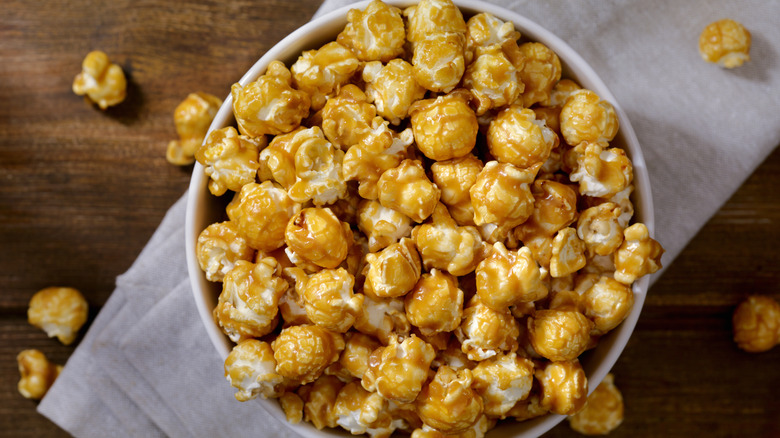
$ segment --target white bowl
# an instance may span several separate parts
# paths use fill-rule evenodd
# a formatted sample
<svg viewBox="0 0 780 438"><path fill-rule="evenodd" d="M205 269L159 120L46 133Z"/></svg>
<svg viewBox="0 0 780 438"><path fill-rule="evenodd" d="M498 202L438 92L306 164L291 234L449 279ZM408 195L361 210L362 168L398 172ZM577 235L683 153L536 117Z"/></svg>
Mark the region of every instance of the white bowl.
<svg viewBox="0 0 780 438"><path fill-rule="evenodd" d="M559 55L563 68L563 75L594 91L603 99L613 103L620 122L620 128L616 138L610 143L626 150L633 163L635 188L632 197L635 208L634 220L645 224L653 236L654 224L652 197L646 165L636 136L626 115L610 91L589 65L568 45L548 30L521 15L492 4L476 0L454 0L466 17L482 12L488 12L505 21L511 21L524 38L543 43ZM195 246L199 233L211 223L223 220L227 199L214 197L207 189L208 178L200 164L195 163L189 188L185 230L188 269L195 301L206 330L220 357L225 360L233 345L212 319L212 311L217 302L221 283L209 282L200 268L195 253ZM334 39L347 23L346 16L349 9L355 8L364 9L368 4L367 0L339 9L315 19L293 32L277 44L258 60L238 82L244 86L262 75L271 61L280 60L290 66L304 50L314 49ZM626 345L640 315L650 280L646 275L633 284L635 302L632 311L622 324L602 338L596 348L585 353L580 359L588 378L591 391L599 384L615 363ZM524 422L504 421L489 433L487 437L536 437L548 431L562 420L564 416L550 414ZM304 437L352 436L344 431L327 429L320 431L304 421L294 426L288 423L276 400L256 400L268 413ZM228 95L209 129L218 129L235 123L232 112L232 97ZM387 0L386 2L402 8L418 3L413 0Z"/></svg>

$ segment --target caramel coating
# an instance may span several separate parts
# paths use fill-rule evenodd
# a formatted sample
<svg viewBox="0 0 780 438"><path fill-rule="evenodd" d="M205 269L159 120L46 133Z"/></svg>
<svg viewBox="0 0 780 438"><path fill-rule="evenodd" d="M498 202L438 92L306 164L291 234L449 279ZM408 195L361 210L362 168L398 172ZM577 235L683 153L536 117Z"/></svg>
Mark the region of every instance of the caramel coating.
<svg viewBox="0 0 780 438"><path fill-rule="evenodd" d="M196 244L196 255L200 266L209 281L217 282L222 281L224 277L235 265L238 260L252 261L256 251L249 247L248 243L240 234L237 226L232 222L226 221L211 224L199 234Z"/></svg>
<svg viewBox="0 0 780 438"><path fill-rule="evenodd" d="M383 206L399 211L418 223L423 221L432 214L439 200L440 190L435 184L428 179L422 164L419 160L406 159L397 166L384 172L377 182L378 197L379 201Z"/></svg>
<svg viewBox="0 0 780 438"><path fill-rule="evenodd" d="M464 57L465 43L465 38L463 34L442 32L434 34L423 40L413 44L413 53L412 62L415 78L419 84L428 90L438 93L449 93L458 85L465 71L465 61Z"/></svg>
<svg viewBox="0 0 780 438"><path fill-rule="evenodd" d="M476 142L478 127L476 115L469 105L468 100L471 94L462 90L456 90L448 94L432 99L419 100L412 105L409 110L412 129L417 147L425 156L433 160L441 161L464 156L472 150Z"/></svg>
<svg viewBox="0 0 780 438"><path fill-rule="evenodd" d="M448 211L444 205L440 203L436 206L430 221L416 227L412 231L412 237L420 253L423 265L427 269L437 268L446 271L455 276L461 276L473 271L484 257L486 248L477 229L472 226L459 226L450 216Z"/></svg>
<svg viewBox="0 0 780 438"><path fill-rule="evenodd" d="M338 267L346 258L353 241L353 235L348 224L340 221L329 208L312 207L303 209L291 218L286 224L285 239L287 246L285 251L293 262L300 260L304 262L312 263L320 267L331 269Z"/></svg>
<svg viewBox="0 0 780 438"><path fill-rule="evenodd" d="M583 409L572 416L568 417L570 427L575 431L584 435L606 435L613 431L622 423L624 416L624 404L621 392L614 384L614 374L608 373L602 381L588 397Z"/></svg>
<svg viewBox="0 0 780 438"><path fill-rule="evenodd" d="M534 111L517 104L513 104L499 112L490 124L487 134L487 141L490 152L499 162L512 164L522 169L529 169L535 166L540 167L547 159L558 141L557 136L542 120L537 120Z"/></svg>
<svg viewBox="0 0 780 438"><path fill-rule="evenodd" d="M513 418L517 421L525 421L549 413L549 409L542 406L541 402L542 398L540 394L536 393L532 387L532 392L526 399L518 401L512 409L507 413L507 417Z"/></svg>
<svg viewBox="0 0 780 438"><path fill-rule="evenodd" d="M360 143L367 143L366 147L373 152L380 152L386 149L392 142L392 131L387 128L381 117L377 118L377 111L375 106L368 102L368 97L360 88L353 84L346 84L339 90L337 95L329 99L322 110L322 131L331 143L344 150Z"/></svg>
<svg viewBox="0 0 780 438"><path fill-rule="evenodd" d="M412 231L411 219L407 216L393 209L384 207L377 200L362 200L359 205L358 210L358 219L357 223L358 227L368 238L368 247L371 252L376 252L392 244L397 242L403 237L408 237Z"/></svg>
<svg viewBox="0 0 780 438"><path fill-rule="evenodd" d="M297 132L296 137L302 137L294 155L294 163L296 180L288 189L289 197L296 202L304 203L310 200L316 205L330 204L346 195L346 184L342 176L342 163L344 156L344 152L327 141L318 126Z"/></svg>
<svg viewBox="0 0 780 438"><path fill-rule="evenodd" d="M41 351L34 349L28 349L20 352L17 356L17 361L20 378L17 388L20 394L24 397L30 399L39 400L43 398L60 373L63 366L52 364Z"/></svg>
<svg viewBox="0 0 780 438"><path fill-rule="evenodd" d="M460 370L456 372L447 366L440 366L436 372L435 376L423 389L416 402L421 420L428 426L446 434L451 434L465 431L474 425L483 414L483 405L482 398L471 386L473 377L471 371L467 369Z"/></svg>
<svg viewBox="0 0 780 438"><path fill-rule="evenodd" d="M408 238L402 238L399 242L390 245L377 253L366 254L367 269L366 280L364 287L364 293L375 298L389 298L403 296L412 289L420 277L422 266L421 260L412 240Z"/></svg>
<svg viewBox="0 0 780 438"><path fill-rule="evenodd" d="M727 68L733 68L741 66L746 62L750 61L751 33L740 23L731 19L722 19L709 24L705 27L700 35L698 43L699 51L702 58L706 61L712 63L716 63L722 67Z"/></svg>
<svg viewBox="0 0 780 438"><path fill-rule="evenodd" d="M77 289L68 287L48 287L38 291L31 297L27 311L28 323L44 331L50 337L55 337L65 345L70 345L76 338L80 329L87 320L88 312L88 304L83 296Z"/></svg>
<svg viewBox="0 0 780 438"><path fill-rule="evenodd" d="M577 224L577 235L584 242L589 253L600 255L607 255L613 253L620 245L623 241L623 228L620 224L619 219L622 213L620 207L616 204L610 202L606 202L597 206L589 208L581 212Z"/></svg>
<svg viewBox="0 0 780 438"><path fill-rule="evenodd" d="M226 274L224 278L222 291L219 296L217 305L213 311L214 318L225 334L235 343L245 339L261 337L269 333L276 327L279 301L289 286L286 280L282 278L278 263L274 257L267 257L259 260L257 264L242 260L237 261L233 269Z"/></svg>
<svg viewBox="0 0 780 438"><path fill-rule="evenodd" d="M84 96L87 101L97 104L102 110L106 110L109 106L114 106L124 101L126 96L127 82L123 70L119 65L112 63L103 51L93 51L88 53L82 63L82 70L74 79L72 90L76 95Z"/></svg>
<svg viewBox="0 0 780 438"><path fill-rule="evenodd" d="M217 112L223 101L215 96L201 92L189 94L174 110L174 123L179 139L169 142L165 158L172 164L179 165L187 165L194 162L196 153L200 147Z"/></svg>
<svg viewBox="0 0 780 438"><path fill-rule="evenodd" d="M567 227L558 231L552 241L552 249L550 263L550 273L553 278L563 277L573 273L582 268L586 265L587 260L584 253L586 248L582 240L577 236L577 232L573 228Z"/></svg>
<svg viewBox="0 0 780 438"><path fill-rule="evenodd" d="M535 103L547 101L554 85L561 79L562 68L558 55L542 43L534 42L528 42L519 46L520 53L525 60L522 69L520 69L520 77L525 86L522 96L522 103L524 107L529 108Z"/></svg>
<svg viewBox="0 0 780 438"><path fill-rule="evenodd" d="M564 160L570 160L575 165L569 176L572 182L579 182L579 194L594 197L610 197L615 195L628 187L633 182L633 165L624 150L616 147L608 148L607 144L598 142L593 143L583 142L567 152Z"/></svg>
<svg viewBox="0 0 780 438"><path fill-rule="evenodd" d="M365 92L368 98L376 107L377 113L394 125L399 125L408 115L409 109L413 103L423 98L426 91L416 80L413 66L399 57L391 60L385 65L377 61L366 63L362 71L362 78L366 83Z"/></svg>
<svg viewBox="0 0 780 438"><path fill-rule="evenodd" d="M520 333L520 328L518 322L508 309L501 311L494 310L482 303L478 296L474 296L464 309L461 326L454 332L462 345L462 350L470 360L479 361L492 357L501 352L512 352L518 350L518 337Z"/></svg>
<svg viewBox="0 0 780 438"><path fill-rule="evenodd" d="M581 302L586 316L594 322L593 335L603 335L618 326L628 315L633 307L634 299L632 289L608 276L601 276L598 281L583 294Z"/></svg>
<svg viewBox="0 0 780 438"><path fill-rule="evenodd" d="M541 407L559 415L572 415L580 411L586 403L588 392L588 382L584 370L577 359L569 361L548 363L544 368L536 370L535 376L540 385L542 394L540 403Z"/></svg>
<svg viewBox="0 0 780 438"><path fill-rule="evenodd" d="M358 194L365 199L377 199L379 195L378 183L384 172L396 168L409 155L407 149L415 141L410 127L400 133L394 134L392 143L388 148L380 152L373 151L363 143L353 146L346 151L342 164L342 174L345 181L355 180L359 183Z"/></svg>
<svg viewBox="0 0 780 438"><path fill-rule="evenodd" d="M311 100L308 94L292 87L292 74L281 61L272 61L268 66L266 73L253 82L243 86L237 83L232 86L231 91L233 102L233 110L240 132L251 137L259 137L267 134L276 135L289 132L300 126L301 122L308 114L311 104Z"/></svg>
<svg viewBox="0 0 780 438"><path fill-rule="evenodd" d="M451 332L460 325L464 298L463 292L458 286L457 278L437 269L433 269L428 273L424 273L413 288L405 297L404 302L407 318L411 324L419 328L422 335L429 336L444 332Z"/></svg>
<svg viewBox="0 0 780 438"><path fill-rule="evenodd" d="M416 5L408 8L403 11L408 20L407 31L407 40L412 43L421 41L436 33L457 33L466 35L467 27L461 12L457 6L450 0L422 0Z"/></svg>
<svg viewBox="0 0 780 438"><path fill-rule="evenodd" d="M237 389L235 396L237 400L242 402L254 399L259 396L263 398L276 397L280 395L284 380L282 376L276 373L276 364L271 347L268 343L253 339L245 339L234 346L225 361L224 367L225 377L233 387Z"/></svg>
<svg viewBox="0 0 780 438"><path fill-rule="evenodd" d="M377 393L367 391L357 382L349 382L340 389L333 408L334 414L338 419L337 424L354 435L366 434L373 438L384 437L389 438L397 426L387 409L388 402Z"/></svg>
<svg viewBox="0 0 780 438"><path fill-rule="evenodd" d="M325 269L314 274L308 279L303 294L304 303L307 316L314 323L324 328L341 333L345 332L352 326L358 313L360 313L363 301L363 294L353 294L354 277L343 268L336 269Z"/></svg>
<svg viewBox="0 0 780 438"><path fill-rule="evenodd" d="M285 414L286 419L289 423L294 424L300 423L303 419L304 401L296 394L292 392L286 392L279 397L280 405Z"/></svg>
<svg viewBox="0 0 780 438"><path fill-rule="evenodd" d="M339 379L333 376L324 375L318 378L312 385L301 387L299 390L298 395L303 397L304 391L306 396L303 410L305 416L305 420L313 425L319 430L326 427L333 428L338 426L338 418L335 413L335 406L338 395L341 389L344 385Z"/></svg>
<svg viewBox="0 0 780 438"><path fill-rule="evenodd" d="M571 94L583 88L580 85L571 79L566 78L558 81L553 87L550 94L549 99L540 103L541 106L549 108L557 108L559 112L562 107Z"/></svg>
<svg viewBox="0 0 780 438"><path fill-rule="evenodd" d="M308 324L284 328L271 344L274 352L273 356L277 363L276 372L284 377L298 382L303 385L315 381L322 373L327 366L337 361L345 346L344 340L342 335L315 325Z"/></svg>
<svg viewBox="0 0 780 438"><path fill-rule="evenodd" d="M482 398L485 414L494 418L505 418L508 413L518 401L526 399L531 391L534 373L534 365L531 360L519 357L514 353L498 355L480 362L476 366L472 371L473 377L473 387Z"/></svg>
<svg viewBox="0 0 780 438"><path fill-rule="evenodd" d="M304 51L290 69L293 82L297 89L304 91L311 97L311 109L315 111L321 109L325 104L328 98L342 85L346 84L359 67L360 62L353 52L347 47L333 40L316 50Z"/></svg>
<svg viewBox="0 0 780 438"><path fill-rule="evenodd" d="M543 309L538 311L527 320L529 339L535 351L543 357L555 362L574 360L587 349L590 343L590 332L594 327L594 323L581 313L575 310L563 309Z"/></svg>
<svg viewBox="0 0 780 438"><path fill-rule="evenodd" d="M210 178L208 186L211 193L216 196L221 196L229 190L237 192L246 184L254 182L259 166L258 158L260 150L266 146L265 137L253 138L243 135L239 135L234 127L225 127L211 132L202 144L199 140L193 157L204 167L204 171Z"/></svg>
<svg viewBox="0 0 780 438"><path fill-rule="evenodd" d="M528 170L522 170L508 163L500 163L496 161L489 161L479 174L475 183L469 191L471 200L474 210L474 221L477 226L491 223L508 230L524 222L532 214L534 198L528 185L533 182L535 173Z"/></svg>
<svg viewBox="0 0 780 438"><path fill-rule="evenodd" d="M534 198L534 210L528 219L514 230L515 236L524 243L536 236L552 236L560 230L571 225L578 217L577 204L577 194L570 186L554 181L536 179L530 187Z"/></svg>
<svg viewBox="0 0 780 438"><path fill-rule="evenodd" d="M582 142L610 142L615 136L619 127L619 122L613 106L609 102L602 100L594 91L583 89L572 92L567 99L561 110L560 117L560 126L565 142L574 147Z"/></svg>
<svg viewBox="0 0 780 438"><path fill-rule="evenodd" d="M387 400L403 403L413 402L417 397L427 379L430 365L435 356L434 348L413 334L401 340L396 337L391 337L387 346L378 348L370 356L367 369L364 374L361 383L366 390L376 392Z"/></svg>
<svg viewBox="0 0 780 438"><path fill-rule="evenodd" d="M780 342L780 303L768 296L752 295L741 302L734 311L732 319L733 329L733 338L738 347L746 352L755 353L768 351Z"/></svg>
<svg viewBox="0 0 780 438"><path fill-rule="evenodd" d="M481 12L469 18L467 22L467 52L469 55L469 62L473 61L479 54L492 51L498 48L511 53L513 48L517 50L517 40L521 37L520 32L516 31L512 22L504 22L488 12Z"/></svg>
<svg viewBox="0 0 780 438"><path fill-rule="evenodd" d="M638 278L647 274L651 274L657 271L662 267L661 260L664 250L658 242L649 236L649 232L646 226L641 223L635 223L624 230L624 240L618 249L614 254L615 271L614 278L622 283L629 285Z"/></svg>
<svg viewBox="0 0 780 438"><path fill-rule="evenodd" d="M348 23L343 30L337 37L336 41L352 50L360 61L380 61L386 63L403 55L406 33L400 9L386 4L378 0L372 0L364 10L356 9L351 9L347 14Z"/></svg>
<svg viewBox="0 0 780 438"><path fill-rule="evenodd" d="M481 160L472 154L468 154L459 158L443 161L434 162L431 166L431 170L433 181L441 191L440 201L449 207L470 206L471 202L469 190L475 183L480 172L484 166ZM460 225L468 225L461 222L458 217L452 216ZM473 211L470 220L472 226L473 224ZM452 208L450 212L452 215Z"/></svg>
<svg viewBox="0 0 780 438"><path fill-rule="evenodd" d="M511 61L500 48L496 47L477 56L473 63L468 65L463 77L463 86L470 91L477 104L476 115L483 115L490 109L502 107L515 101L524 90L525 86L520 79L520 74Z"/></svg>
<svg viewBox="0 0 780 438"><path fill-rule="evenodd" d="M265 181L259 184L250 183L243 186L240 191L236 193L226 209L230 221L236 224L239 232L246 240L250 247L266 252L270 252L283 246L285 242L285 230L288 222L294 215L300 211L300 204L290 199L285 190L270 181Z"/></svg>
<svg viewBox="0 0 780 438"><path fill-rule="evenodd" d="M542 270L534 259L530 249L525 246L516 251L509 251L502 243L498 242L493 245L490 255L482 261L476 269L477 294L484 305L498 311L504 311L509 307L517 304L537 301L547 296L548 290L543 280L546 276L546 272Z"/></svg>
<svg viewBox="0 0 780 438"><path fill-rule="evenodd" d="M355 331L350 331L345 336L345 348L340 357L338 363L353 377L361 380L368 366L369 358L373 351L382 346L379 341L371 336Z"/></svg>

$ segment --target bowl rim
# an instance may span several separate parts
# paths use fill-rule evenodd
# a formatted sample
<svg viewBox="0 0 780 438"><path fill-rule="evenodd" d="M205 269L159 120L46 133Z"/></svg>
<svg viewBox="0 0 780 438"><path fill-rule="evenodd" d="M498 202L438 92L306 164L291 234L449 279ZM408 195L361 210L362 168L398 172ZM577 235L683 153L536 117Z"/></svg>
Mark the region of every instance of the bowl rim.
<svg viewBox="0 0 780 438"><path fill-rule="evenodd" d="M612 103L620 122L618 137L624 142L621 146L630 156L634 170L634 204L640 220L654 237L655 228L653 202L647 167L638 139L626 114L613 94L591 66L570 46L550 30L514 11L480 0L452 0L467 15L486 11L504 21L511 21L524 38L544 43L558 55L564 68L564 77L574 77L580 85L594 91L603 99ZM196 241L205 224L195 222L202 208L204 196L212 196L207 189L208 178L202 165L195 162L187 195L185 226L185 243L188 273L198 313L210 340L223 361L228 355L231 343L214 322L211 310L204 299L204 293L211 288L200 267L195 253ZM346 23L346 14L351 9L364 9L371 1L365 0L341 7L311 20L278 42L257 60L237 82L243 86L260 76L270 62L277 59L290 60L302 51L333 40ZM586 353L596 356L583 363L588 379L590 393L601 382L623 352L639 318L649 285L649 276L645 275L633 284L634 304L630 313L624 321L601 340L596 348ZM563 420L565 415L547 414L540 417L497 427L513 430L512 437L535 437L547 432ZM278 404L259 400L262 407L272 416L295 432L307 437L318 438L351 435L341 430L318 430L308 423L290 424ZM228 94L210 126L208 132L230 125L233 120L232 96ZM402 8L416 4L418 0L383 0L389 4ZM310 35L320 35L319 39Z"/></svg>

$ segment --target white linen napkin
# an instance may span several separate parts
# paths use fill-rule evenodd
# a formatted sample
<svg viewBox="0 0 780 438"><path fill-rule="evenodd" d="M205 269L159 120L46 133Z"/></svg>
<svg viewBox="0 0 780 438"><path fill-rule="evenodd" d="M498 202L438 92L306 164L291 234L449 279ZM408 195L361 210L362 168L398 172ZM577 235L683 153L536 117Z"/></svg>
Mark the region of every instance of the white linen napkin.
<svg viewBox="0 0 780 438"><path fill-rule="evenodd" d="M665 247L664 265L668 265L706 221L720 207L780 141L780 72L777 49L780 45L780 28L774 23L780 14L779 2L711 0L680 1L605 0L498 0L494 1L531 19L558 35L582 55L608 85L632 123L641 144L649 170L655 205L656 237ZM220 436L295 436L290 430L266 413L258 403L235 401L232 389L223 377L222 364L198 316L187 276L184 245L185 197L174 204L132 267L117 279L118 285L37 410L76 437L135 436L207 437ZM752 61L740 68L728 71L702 61L697 50L698 35L706 24L727 16L743 23L753 33ZM316 16L352 1L348 0L325 0Z"/></svg>

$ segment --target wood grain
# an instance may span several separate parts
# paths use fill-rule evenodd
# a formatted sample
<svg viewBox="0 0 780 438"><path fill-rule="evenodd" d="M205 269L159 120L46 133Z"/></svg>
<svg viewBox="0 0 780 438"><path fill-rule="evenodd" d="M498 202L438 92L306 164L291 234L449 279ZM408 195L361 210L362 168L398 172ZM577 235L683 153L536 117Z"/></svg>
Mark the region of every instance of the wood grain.
<svg viewBox="0 0 780 438"><path fill-rule="evenodd" d="M166 143L175 137L171 111L188 93L199 90L225 97L229 88L261 54L295 28L308 21L320 0L194 1L35 1L5 0L0 15L0 251L0 436L58 437L68 435L35 411L36 404L18 395L15 355L25 348L39 348L55 362L64 363L72 351L26 323L26 306L33 292L50 285L74 286L86 294L94 317L113 289L115 277L130 266L168 209L186 190L191 168L170 166L164 158ZM753 356L737 350L731 340L731 312L740 299L752 292L780 298L780 193L780 151L775 150L702 230L649 293L637 330L613 371L626 401L626 419L611 436L655 437L730 436L780 437L780 370L780 348ZM122 105L103 112L71 93L71 83L86 52L103 49L129 74L129 98ZM564 423L547 434L552 437L578 436Z"/></svg>

